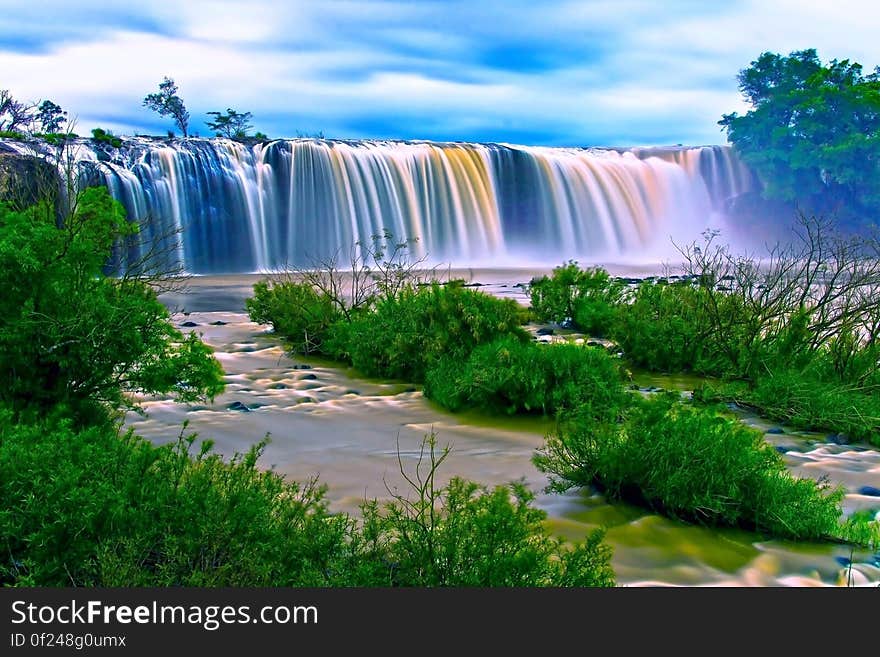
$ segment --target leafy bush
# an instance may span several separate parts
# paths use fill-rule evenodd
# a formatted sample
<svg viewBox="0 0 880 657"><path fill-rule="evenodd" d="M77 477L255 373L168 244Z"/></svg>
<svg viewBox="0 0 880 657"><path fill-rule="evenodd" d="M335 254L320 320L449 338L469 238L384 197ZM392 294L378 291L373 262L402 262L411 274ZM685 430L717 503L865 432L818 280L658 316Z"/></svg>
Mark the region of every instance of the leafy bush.
<svg viewBox="0 0 880 657"><path fill-rule="evenodd" d="M538 321L561 323L568 321L573 322L575 327L590 335L602 337L608 334L616 314L616 309L623 299L625 286L621 283L612 279L606 270L600 268L582 269L572 260L566 264L554 269L551 277L545 276L531 281L529 289L533 314Z"/></svg>
<svg viewBox="0 0 880 657"><path fill-rule="evenodd" d="M290 343L294 352L306 354L316 352L321 353L332 324L340 319L341 315L329 297L318 293L311 285L290 281L274 281L264 280L254 284L254 297L246 299L246 307L252 321L263 324L271 324L275 332Z"/></svg>
<svg viewBox="0 0 880 657"><path fill-rule="evenodd" d="M496 298L480 292L464 288L459 284L433 284L420 287L406 286L394 293L379 297L372 308L356 315L350 323L338 322L332 329L328 353L348 361L363 374L421 382L430 368L445 356L464 362L475 347L508 335L526 335L521 326L524 319L523 309L513 300Z"/></svg>
<svg viewBox="0 0 880 657"><path fill-rule="evenodd" d="M113 409L132 404L125 392L173 393L178 400L189 401L214 396L223 390L222 369L211 350L194 333L186 337L172 325L169 315L146 280L128 276L113 278L104 275L104 268L118 239L133 233L137 228L126 222L123 207L112 199L105 188L89 188L80 194L75 211L59 228L54 209L46 203L17 213L0 206L0 346L0 399L20 409L26 406L45 412L57 405L67 406L72 413L100 402Z"/></svg>
<svg viewBox="0 0 880 657"><path fill-rule="evenodd" d="M263 443L227 463L206 446L191 456L193 436L159 448L129 433L117 437L116 431L95 427L75 432L69 424L12 425L6 412L0 425L0 500L0 542L4 546L0 579L4 584L114 586L124 585L261 586L325 584L328 565L343 554L347 520L329 515L320 487L287 483L275 474L254 467Z"/></svg>
<svg viewBox="0 0 880 657"><path fill-rule="evenodd" d="M427 373L424 394L452 411L473 407L502 413L535 412L549 414L583 405L589 406L598 417L613 419L628 397L622 386L622 380L618 363L602 349L569 344L541 345L507 337L475 349L465 363L450 357L444 358Z"/></svg>
<svg viewBox="0 0 880 657"><path fill-rule="evenodd" d="M0 130L0 138L12 139L18 141L23 141L27 139L27 135L21 132L12 130Z"/></svg>
<svg viewBox="0 0 880 657"><path fill-rule="evenodd" d="M105 143L114 148L120 148L122 145L122 140L111 132L100 128L94 128L92 131L93 140L99 143Z"/></svg>
<svg viewBox="0 0 880 657"><path fill-rule="evenodd" d="M609 564L610 552L598 533L573 549L548 536L542 524L544 513L531 507L532 495L519 485L491 490L457 479L441 490L425 487L430 496L409 507L401 498L381 509L375 501L366 505L363 523L328 512L323 489L311 482L301 486L255 466L265 441L228 462L211 452L209 441L194 452L194 436L180 437L176 442L158 448L130 433L120 435L107 426L76 430L68 423L15 424L9 411L0 412L0 585L59 586L262 586L499 585L610 585L615 580ZM428 499L436 503L431 514L424 502Z"/></svg>
<svg viewBox="0 0 880 657"><path fill-rule="evenodd" d="M610 565L611 549L602 544L602 531L591 532L584 543L568 546L562 540L550 537L542 524L547 514L531 506L534 495L519 483L491 489L455 477L443 488L435 487L435 471L448 453L448 449L436 455L434 434L426 437L414 478L404 473L412 489L413 499L399 495L382 507L374 502L364 505L364 525L359 550L370 557L360 561L372 568L367 577L377 585L412 586L614 586L614 575ZM426 450L430 450L430 463L424 464Z"/></svg>
<svg viewBox="0 0 880 657"><path fill-rule="evenodd" d="M610 499L626 499L666 515L702 524L738 526L776 536L795 539L819 539L838 535L843 491L809 479L795 479L786 469L780 455L764 440L761 433L711 410L683 405L674 394L637 403L623 426L596 423L577 416L552 436L535 460L540 469L551 474L552 485L559 490L575 485L598 485Z"/></svg>

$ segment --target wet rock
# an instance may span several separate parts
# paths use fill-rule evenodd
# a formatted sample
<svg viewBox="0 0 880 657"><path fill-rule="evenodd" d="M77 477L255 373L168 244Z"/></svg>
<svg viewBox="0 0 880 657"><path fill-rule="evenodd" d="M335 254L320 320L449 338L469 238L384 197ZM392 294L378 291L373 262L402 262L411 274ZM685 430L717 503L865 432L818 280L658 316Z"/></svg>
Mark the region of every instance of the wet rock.
<svg viewBox="0 0 880 657"><path fill-rule="evenodd" d="M304 364L300 365L294 365L292 369L297 370L297 369L302 370L307 370L312 369L312 366L307 364Z"/></svg>
<svg viewBox="0 0 880 657"><path fill-rule="evenodd" d="M478 282L475 282L471 283L467 283L462 286L464 287L481 287L485 285L483 284Z"/></svg>
<svg viewBox="0 0 880 657"><path fill-rule="evenodd" d="M287 384L279 382L268 386L267 389L275 390L288 389L289 387Z"/></svg>
<svg viewBox="0 0 880 657"><path fill-rule="evenodd" d="M306 396L306 397L301 397L298 403L300 404L311 403L317 403L317 400L311 397Z"/></svg>
<svg viewBox="0 0 880 657"><path fill-rule="evenodd" d="M216 321L210 323L210 325L215 326L223 326L228 324L224 321L220 320L216 320Z"/></svg>
<svg viewBox="0 0 880 657"><path fill-rule="evenodd" d="M190 321L186 321L179 325L182 327L188 327L186 328L194 327L198 326L198 324L194 322Z"/></svg>
<svg viewBox="0 0 880 657"><path fill-rule="evenodd" d="M228 405L227 409L233 411L246 412L250 412L251 409L240 401L236 401Z"/></svg>
<svg viewBox="0 0 880 657"><path fill-rule="evenodd" d="M402 390L402 392L407 393L417 392L417 388L414 386L408 386Z"/></svg>
<svg viewBox="0 0 880 657"><path fill-rule="evenodd" d="M571 329L574 327L574 323L572 319L572 318L565 317L559 324L561 328L566 329Z"/></svg>
<svg viewBox="0 0 880 657"><path fill-rule="evenodd" d="M880 497L880 488L875 487L866 485L859 488L857 492L861 495L869 496Z"/></svg>
<svg viewBox="0 0 880 657"><path fill-rule="evenodd" d="M540 327L536 332L536 334L540 336L549 335L554 335L556 331L552 328L548 327Z"/></svg>
<svg viewBox="0 0 880 657"><path fill-rule="evenodd" d="M844 433L838 433L836 434L831 434L827 436L827 442L832 443L838 445L847 445L850 443L850 439L848 435Z"/></svg>
<svg viewBox="0 0 880 657"><path fill-rule="evenodd" d="M773 427L768 429L764 432L767 434L778 435L783 434L785 433L783 429L779 427Z"/></svg>
<svg viewBox="0 0 880 657"><path fill-rule="evenodd" d="M843 556L835 556L835 561L839 564L844 567L848 567L852 564L851 560L847 557Z"/></svg>
<svg viewBox="0 0 880 657"><path fill-rule="evenodd" d="M601 343L594 340L591 340L586 342L586 346L589 347L594 347L603 348L606 346Z"/></svg>
<svg viewBox="0 0 880 657"><path fill-rule="evenodd" d="M360 395L361 393L357 390L352 389L348 389L342 394L349 395L347 394L356 395Z"/></svg>
<svg viewBox="0 0 880 657"><path fill-rule="evenodd" d="M309 373L308 373L299 378L302 380L315 380L318 378L315 374Z"/></svg>

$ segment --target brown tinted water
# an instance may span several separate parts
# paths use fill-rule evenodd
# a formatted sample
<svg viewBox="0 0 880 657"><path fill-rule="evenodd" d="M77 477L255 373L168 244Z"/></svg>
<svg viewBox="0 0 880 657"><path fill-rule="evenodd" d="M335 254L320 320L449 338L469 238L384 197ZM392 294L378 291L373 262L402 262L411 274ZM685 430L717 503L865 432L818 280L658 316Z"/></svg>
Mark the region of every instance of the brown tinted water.
<svg viewBox="0 0 880 657"><path fill-rule="evenodd" d="M363 499L389 497L388 489L405 492L397 457L409 471L417 464L422 438L432 431L453 449L440 474L445 478L459 475L492 485L520 479L539 492L547 482L530 461L553 422L540 418L501 418L472 413L450 414L424 399L418 387L407 383L364 379L351 370L325 361L289 357L267 327L251 323L242 311L243 301L256 277L195 278L190 284L191 294L165 299L169 303L194 311L174 316L178 325L187 322L213 347L227 374L227 391L210 405L182 405L160 398L143 401L146 416L129 415L128 422L141 435L160 443L175 439L184 421L203 438L212 438L223 455L243 451L268 433L272 437L260 463L298 481L317 475L327 487L331 508L355 513ZM607 540L614 548L613 564L621 585L830 585L847 583L845 564L853 557L852 581L857 584L880 585L880 555L851 551L847 546L768 541L748 532L688 526L625 504L609 504L600 496L582 490L562 495L540 493L536 502L548 513L548 527L556 534L578 541L594 527L607 527ZM788 466L800 476L825 477L846 487L845 510L880 509L880 498L856 493L863 486L880 487L880 452L863 446L834 445L823 435L789 431L737 409L743 421L768 432L766 438L782 449ZM524 300L522 289L512 286L530 280L531 272L474 272L473 281L485 283L485 290ZM691 378L633 374L639 386L689 390L696 381ZM237 402L250 410L229 409Z"/></svg>

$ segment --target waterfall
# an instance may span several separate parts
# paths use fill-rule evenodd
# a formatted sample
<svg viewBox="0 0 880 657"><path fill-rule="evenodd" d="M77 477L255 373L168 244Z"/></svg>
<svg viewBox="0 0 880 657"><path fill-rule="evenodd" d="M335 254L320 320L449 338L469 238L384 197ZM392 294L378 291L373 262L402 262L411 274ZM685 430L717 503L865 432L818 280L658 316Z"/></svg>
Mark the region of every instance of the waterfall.
<svg viewBox="0 0 880 657"><path fill-rule="evenodd" d="M305 266L340 253L347 255L351 246L387 229L397 238L415 239L413 254L433 262L468 266L532 264L556 264L566 259L650 258L665 254L671 237L696 238L705 227L722 220L725 202L753 186L753 176L728 147L601 149L533 147L499 144L370 141L280 140L250 145L222 139L166 141L130 138L120 150L91 156L112 195L125 205L130 219L145 226L140 242L177 239L166 256L191 273L225 273L265 271L291 265Z"/></svg>

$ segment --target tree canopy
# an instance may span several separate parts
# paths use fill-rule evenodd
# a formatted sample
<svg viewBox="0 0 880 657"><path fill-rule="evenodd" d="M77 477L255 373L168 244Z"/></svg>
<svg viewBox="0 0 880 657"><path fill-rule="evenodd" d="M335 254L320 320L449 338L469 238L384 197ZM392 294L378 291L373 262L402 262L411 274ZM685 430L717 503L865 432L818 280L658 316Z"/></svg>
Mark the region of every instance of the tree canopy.
<svg viewBox="0 0 880 657"><path fill-rule="evenodd" d="M738 75L739 87L751 109L744 115L728 113L719 122L742 159L755 170L763 184L764 198L796 203L809 212L835 212L847 218L876 220L880 214L880 67L866 76L861 65L847 60L832 60L824 66L814 49L791 52L788 56L765 52Z"/></svg>

